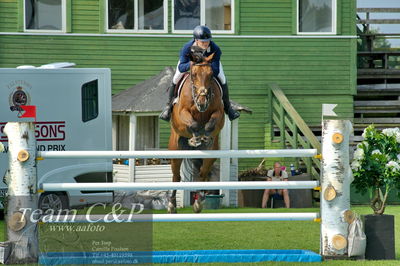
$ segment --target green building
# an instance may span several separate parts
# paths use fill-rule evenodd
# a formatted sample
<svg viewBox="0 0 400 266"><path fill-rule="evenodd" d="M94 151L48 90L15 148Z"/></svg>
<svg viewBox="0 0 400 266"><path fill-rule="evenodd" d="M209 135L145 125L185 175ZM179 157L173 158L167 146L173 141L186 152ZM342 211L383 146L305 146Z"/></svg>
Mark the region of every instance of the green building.
<svg viewBox="0 0 400 266"><path fill-rule="evenodd" d="M15 67L21 65L40 65L52 62L68 61L76 63L78 67L103 67L112 69L112 92L117 93L154 76L168 66L176 66L180 49L191 37L192 28L199 24L207 24L213 30L213 39L223 50L222 62L230 87L231 99L252 109L253 115L242 115L239 122L239 149L259 149L283 146L273 136L279 134L279 127L274 127L270 84L277 84L287 98L309 127L319 130L321 121L321 103L338 103L336 111L341 119L353 119L353 97L356 93L356 5L355 0L163 0L57 0L52 1L38 0L0 0L0 67ZM166 148L169 124L160 121L160 148ZM257 166L258 161L242 159L239 164L240 170Z"/></svg>

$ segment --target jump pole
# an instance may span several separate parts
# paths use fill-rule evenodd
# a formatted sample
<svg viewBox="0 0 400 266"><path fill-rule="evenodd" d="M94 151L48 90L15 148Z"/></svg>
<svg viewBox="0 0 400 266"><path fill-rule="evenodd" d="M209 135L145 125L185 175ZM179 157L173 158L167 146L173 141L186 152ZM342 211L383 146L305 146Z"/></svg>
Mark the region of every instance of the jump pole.
<svg viewBox="0 0 400 266"><path fill-rule="evenodd" d="M227 221L313 221L319 218L319 213L315 213L309 212L311 213L215 213L193 214L135 214L131 215L127 214L121 215L114 217L114 221L106 221L103 215L66 215L54 216L48 219L44 218L43 223L85 223L97 221L98 222L116 222L120 223L133 222L204 222Z"/></svg>
<svg viewBox="0 0 400 266"><path fill-rule="evenodd" d="M258 181L253 182L249 181L247 182L168 182L156 183L152 182L144 183L46 183L42 184L42 190L46 192L49 191L80 191L83 187L85 191L110 190L123 190L127 191L134 190L200 190L231 189L246 189L250 190L261 189L312 189L319 186L319 181L270 181L272 182Z"/></svg>
<svg viewBox="0 0 400 266"><path fill-rule="evenodd" d="M131 158L164 158L168 159L183 158L263 158L268 157L272 158L281 157L312 157L318 154L316 149L295 149L291 150L285 149L275 149L273 150L207 150L173 151L44 151L38 152L37 158L49 159L62 158L66 159L70 158L79 159L79 158L83 159L87 158L98 159Z"/></svg>

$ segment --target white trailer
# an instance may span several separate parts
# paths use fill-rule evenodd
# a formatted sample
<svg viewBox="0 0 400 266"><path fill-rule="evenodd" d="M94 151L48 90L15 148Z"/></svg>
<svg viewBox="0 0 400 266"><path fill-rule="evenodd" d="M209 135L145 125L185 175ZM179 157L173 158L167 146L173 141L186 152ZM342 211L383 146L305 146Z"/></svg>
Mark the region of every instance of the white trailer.
<svg viewBox="0 0 400 266"><path fill-rule="evenodd" d="M0 88L2 97L0 99L0 141L5 145L5 151L0 154L0 178L6 173L8 166L8 140L4 132L4 128L7 122L32 121L32 119L19 118L24 112L19 105L34 105L37 109L36 131L37 147L38 151L91 150L112 150L111 93L111 74L109 69L57 68L58 65L47 65L46 67L36 68L27 67L19 69L0 69ZM112 182L112 160L108 159L48 159L38 162L38 183L95 182ZM108 202L112 200L112 192L103 191L91 192L79 191L42 193L40 200L43 208L72 207L89 204L100 200Z"/></svg>

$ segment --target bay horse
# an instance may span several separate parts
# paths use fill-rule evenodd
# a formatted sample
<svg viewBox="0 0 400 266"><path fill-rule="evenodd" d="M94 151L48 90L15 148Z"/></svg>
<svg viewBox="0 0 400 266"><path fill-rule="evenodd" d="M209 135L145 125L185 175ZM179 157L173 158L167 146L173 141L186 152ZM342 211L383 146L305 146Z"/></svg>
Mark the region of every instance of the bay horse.
<svg viewBox="0 0 400 266"><path fill-rule="evenodd" d="M189 75L184 82L181 89L178 101L173 108L171 120L171 131L168 148L170 150L219 150L219 145L218 136L224 125L224 112L222 100L222 93L213 75L211 64L214 54L204 58L202 54L193 49L190 55L191 65ZM216 158L202 159L199 175L201 182L209 181L209 173ZM171 165L173 176L173 182L181 182L180 169L183 159L171 159ZM176 191L174 189L168 205L168 213L176 213ZM196 194L195 203L193 206L194 212L201 212L202 205Z"/></svg>

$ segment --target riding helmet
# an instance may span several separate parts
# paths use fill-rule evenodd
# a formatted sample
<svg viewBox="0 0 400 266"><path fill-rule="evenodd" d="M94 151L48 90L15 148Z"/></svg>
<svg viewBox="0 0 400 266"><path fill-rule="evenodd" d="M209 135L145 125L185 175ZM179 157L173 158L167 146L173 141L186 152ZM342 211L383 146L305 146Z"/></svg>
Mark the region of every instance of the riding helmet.
<svg viewBox="0 0 400 266"><path fill-rule="evenodd" d="M193 33L194 39L202 41L210 41L212 37L211 32L211 30L206 26L200 25L195 27Z"/></svg>

